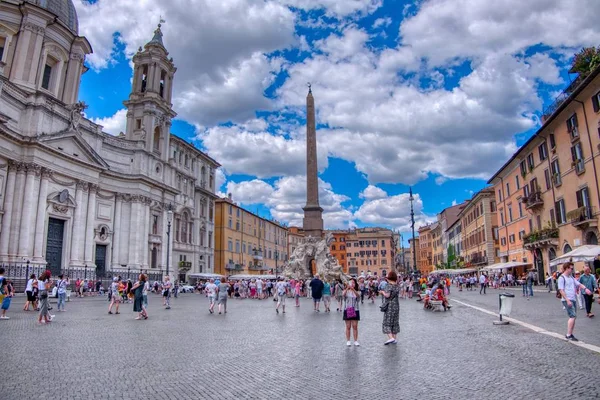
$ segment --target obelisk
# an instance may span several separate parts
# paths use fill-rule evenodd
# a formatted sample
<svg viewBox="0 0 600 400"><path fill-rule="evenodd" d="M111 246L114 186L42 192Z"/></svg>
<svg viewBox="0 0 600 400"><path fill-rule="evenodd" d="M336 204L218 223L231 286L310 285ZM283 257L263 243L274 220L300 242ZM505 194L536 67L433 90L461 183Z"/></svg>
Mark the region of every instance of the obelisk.
<svg viewBox="0 0 600 400"><path fill-rule="evenodd" d="M307 132L306 136L307 148L307 199L306 206L303 208L304 212L303 227L306 237L310 236L321 238L323 231L323 221L322 214L323 210L319 205L318 182L317 148L316 137L316 128L314 99L312 95L311 85L309 84L309 89L307 97Z"/></svg>

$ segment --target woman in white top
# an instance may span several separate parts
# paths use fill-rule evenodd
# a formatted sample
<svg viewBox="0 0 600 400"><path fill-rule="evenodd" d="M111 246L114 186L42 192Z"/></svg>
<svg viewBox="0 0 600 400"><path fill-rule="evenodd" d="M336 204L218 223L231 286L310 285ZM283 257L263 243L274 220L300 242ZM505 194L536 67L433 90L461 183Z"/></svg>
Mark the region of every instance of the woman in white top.
<svg viewBox="0 0 600 400"><path fill-rule="evenodd" d="M36 279L34 278L36 278L35 274L30 274L30 278L27 282L25 292L27 296L26 302L24 306L24 311L29 311L30 304L32 308L35 309L35 303L36 299L33 293L33 283Z"/></svg>

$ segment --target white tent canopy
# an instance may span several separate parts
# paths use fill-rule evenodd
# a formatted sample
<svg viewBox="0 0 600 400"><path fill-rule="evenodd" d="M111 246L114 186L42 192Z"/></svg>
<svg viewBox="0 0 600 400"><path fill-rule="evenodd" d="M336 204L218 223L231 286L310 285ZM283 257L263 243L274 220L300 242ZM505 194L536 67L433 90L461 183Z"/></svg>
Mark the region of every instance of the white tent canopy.
<svg viewBox="0 0 600 400"><path fill-rule="evenodd" d="M600 254L600 245L583 245L561 256L556 258L550 262L550 266L555 266L569 261L574 262L590 262L594 261L594 258Z"/></svg>
<svg viewBox="0 0 600 400"><path fill-rule="evenodd" d="M199 279L211 279L223 278L223 275L208 273L193 273L188 275L189 277Z"/></svg>
<svg viewBox="0 0 600 400"><path fill-rule="evenodd" d="M239 274L237 275L233 275L228 278L228 279L233 280L240 280L255 279L259 278L261 279L265 279L269 280L276 279L276 275L259 275L243 274Z"/></svg>
<svg viewBox="0 0 600 400"><path fill-rule="evenodd" d="M464 268L462 269L453 269L435 270L430 273L431 274L438 274L455 275L467 273L475 272L478 270L475 268Z"/></svg>
<svg viewBox="0 0 600 400"><path fill-rule="evenodd" d="M482 268L483 271L489 271L502 270L517 267L529 265L529 263L517 262L512 261L514 262L498 263Z"/></svg>

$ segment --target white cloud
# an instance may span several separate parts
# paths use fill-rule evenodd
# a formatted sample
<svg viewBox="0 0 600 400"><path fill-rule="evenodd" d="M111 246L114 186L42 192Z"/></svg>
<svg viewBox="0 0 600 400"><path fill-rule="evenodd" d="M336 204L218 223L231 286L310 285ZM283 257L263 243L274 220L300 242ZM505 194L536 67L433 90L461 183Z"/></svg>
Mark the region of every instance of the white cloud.
<svg viewBox="0 0 600 400"><path fill-rule="evenodd" d="M361 198L367 200L373 200L387 197L389 195L384 190L376 186L370 185L369 185L359 194L359 198Z"/></svg>
<svg viewBox="0 0 600 400"><path fill-rule="evenodd" d="M264 131L252 131L245 129L243 125L219 126L200 131L198 135L209 154L223 165L229 174L244 174L264 178L302 174L306 172L306 143L304 137L292 138L287 138L283 136L276 136ZM320 170L325 170L328 164L326 149L318 148L318 163ZM260 127L264 123L254 120L248 123L254 128Z"/></svg>
<svg viewBox="0 0 600 400"><path fill-rule="evenodd" d="M419 55L428 59L432 66L442 66L450 61L485 56L491 53L500 54L514 54L537 44L543 44L553 47L578 47L584 45L597 45L600 40L600 29L597 23L597 12L582 12L582 10L596 10L598 5L596 0L581 0L576 3L560 0L539 0L533 1L511 0L430 0L422 2L418 12L401 23L400 30L403 44L412 47Z"/></svg>
<svg viewBox="0 0 600 400"><path fill-rule="evenodd" d="M340 18L342 17L346 17L352 14L368 14L373 12L383 5L383 0L309 0L278 0L283 4L287 5L308 11L313 10L324 10L328 16Z"/></svg>
<svg viewBox="0 0 600 400"><path fill-rule="evenodd" d="M116 136L120 134L121 132L125 132L126 128L127 116L127 109L122 109L117 111L114 115L108 117L102 118L93 118L92 122L103 126L105 132L109 133Z"/></svg>
<svg viewBox="0 0 600 400"><path fill-rule="evenodd" d="M442 176L439 176L435 178L435 182L437 185L441 185L447 181L448 180L447 178Z"/></svg>
<svg viewBox="0 0 600 400"><path fill-rule="evenodd" d="M382 27L386 27L390 25L392 23L392 19L390 17L386 17L384 18L380 18L376 19L372 25L372 28L375 29Z"/></svg>
<svg viewBox="0 0 600 400"><path fill-rule="evenodd" d="M456 199L455 199L451 202L451 206L456 206L458 204Z"/></svg>
<svg viewBox="0 0 600 400"><path fill-rule="evenodd" d="M370 200L366 200L354 214L355 218L368 225L391 227L389 228L400 230L400 232L409 232L411 223L409 193L403 193L397 195L374 199ZM432 222L436 218L428 216L422 211L423 207L423 203L419 194L413 194L414 200L413 204L415 215L415 230L419 226Z"/></svg>
<svg viewBox="0 0 600 400"><path fill-rule="evenodd" d="M227 185L227 189L233 196L233 201L248 205L260 203L268 207L274 219L296 226L302 226L303 212L302 208L306 203L306 176L288 176L278 179L273 185L258 179L236 183L231 181ZM349 200L347 196L336 194L329 183L319 180L319 189L320 205L324 209L323 216L325 225L327 229L348 228L352 219L352 213L341 204Z"/></svg>
<svg viewBox="0 0 600 400"><path fill-rule="evenodd" d="M80 34L85 35L92 45L95 52L87 58L92 68L101 69L115 62L114 35L118 33L118 39L125 47L125 52L128 58L152 38L152 32L160 14L168 21L162 27L165 46L172 56L178 69L174 83L174 100L181 117L191 122L210 124L222 121L247 119L258 108L270 108L262 92L272 79L272 73L277 72L281 66L266 58L263 54L293 45L297 40L294 35L295 14L287 7L274 1L244 0L174 0L167 2L159 0L121 0L117 1L99 0L92 4L81 1L76 2L80 25Z"/></svg>

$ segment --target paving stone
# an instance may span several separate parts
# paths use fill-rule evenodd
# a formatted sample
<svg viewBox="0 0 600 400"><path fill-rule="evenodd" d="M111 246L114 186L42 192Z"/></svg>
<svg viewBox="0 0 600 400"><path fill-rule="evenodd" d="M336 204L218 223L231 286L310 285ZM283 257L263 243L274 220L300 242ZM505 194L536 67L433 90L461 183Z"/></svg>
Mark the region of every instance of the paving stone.
<svg viewBox="0 0 600 400"><path fill-rule="evenodd" d="M57 313L55 322L47 326L37 326L37 314L20 311L21 298L13 302L10 321L0 321L0 346L3 350L3 375L0 390L2 399L48 398L83 399L274 399L312 399L333 398L356 399L530 399L598 398L597 372L589 366L600 365L600 357L592 352L518 326L493 326L489 315L458 305L448 312L432 313L422 310L421 304L411 300L401 300L401 331L398 345L385 346L378 304L365 303L361 308L360 347L346 347L341 313L314 313L309 300L303 300L300 308L288 307L285 314L276 314L272 300L230 300L227 315L208 314L208 300L200 294L185 294L173 300L171 310L164 310L159 296L150 295L150 319L136 322L131 304L125 304L120 315L107 315L108 303L102 298L73 299L67 306L67 313Z"/></svg>

